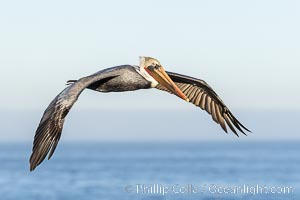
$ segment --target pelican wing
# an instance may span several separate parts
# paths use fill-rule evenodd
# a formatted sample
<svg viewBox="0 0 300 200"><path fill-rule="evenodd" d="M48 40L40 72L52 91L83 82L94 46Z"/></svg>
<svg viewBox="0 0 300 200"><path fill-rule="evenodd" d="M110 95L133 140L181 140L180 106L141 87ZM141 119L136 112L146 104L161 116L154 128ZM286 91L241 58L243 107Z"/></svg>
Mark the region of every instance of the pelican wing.
<svg viewBox="0 0 300 200"><path fill-rule="evenodd" d="M226 123L233 133L235 133L238 137L237 129L241 132L246 135L245 130L251 132L247 128L238 121L221 99L214 91L205 81L191 77L171 72L167 72L168 75L184 94L189 98L190 102L204 110L211 115L213 120L222 127L223 130L227 133ZM156 88L160 90L166 91L172 93L168 89L163 86L159 84Z"/></svg>
<svg viewBox="0 0 300 200"><path fill-rule="evenodd" d="M33 145L32 154L30 158L30 169L31 171L44 160L48 153L49 153L48 159L50 159L55 150L56 147L61 136L61 133L63 128L64 120L69 111L75 102L77 98L73 95L69 95L71 85L63 90L60 94L56 96L46 109L40 122L35 135Z"/></svg>
<svg viewBox="0 0 300 200"><path fill-rule="evenodd" d="M108 77L113 78L117 75L111 76L106 76L102 74L96 74L91 76L85 77L73 82L70 86L66 87L62 92L55 97L44 112L44 113L36 131L33 144L32 153L30 159L30 171L34 170L45 158L49 152L48 159L50 159L54 152L61 136L62 131L64 123L64 119L76 101L83 90L88 87L92 84L97 82L97 81L105 79L106 81L109 80Z"/></svg>

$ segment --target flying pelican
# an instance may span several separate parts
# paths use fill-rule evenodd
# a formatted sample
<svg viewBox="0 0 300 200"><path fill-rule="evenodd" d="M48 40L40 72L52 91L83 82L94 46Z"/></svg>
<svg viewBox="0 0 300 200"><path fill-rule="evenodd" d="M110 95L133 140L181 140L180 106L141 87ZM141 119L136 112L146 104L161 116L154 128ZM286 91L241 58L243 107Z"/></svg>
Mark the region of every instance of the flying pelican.
<svg viewBox="0 0 300 200"><path fill-rule="evenodd" d="M154 88L171 93L188 102L190 102L204 110L211 115L213 120L227 133L226 123L232 132L238 136L238 134L235 128L245 135L245 130L251 132L247 128L238 121L221 99L205 81L187 76L171 72L166 72L158 60L150 57L140 57L140 62L139 66L127 65L118 66L105 69L89 76L84 77L77 80L71 80L67 82L68 86L54 98L45 111L41 119L35 134L30 162L30 171L34 170L45 158L48 153L48 159L50 159L54 152L61 136L64 120L71 108L78 98L82 91L86 88L100 92L120 92Z"/></svg>

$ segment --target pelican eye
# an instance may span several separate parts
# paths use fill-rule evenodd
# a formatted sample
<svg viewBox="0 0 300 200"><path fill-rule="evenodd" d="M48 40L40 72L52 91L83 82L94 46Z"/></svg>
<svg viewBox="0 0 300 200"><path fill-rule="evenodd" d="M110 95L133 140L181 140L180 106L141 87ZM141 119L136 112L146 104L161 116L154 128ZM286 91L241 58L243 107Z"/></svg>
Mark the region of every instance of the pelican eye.
<svg viewBox="0 0 300 200"><path fill-rule="evenodd" d="M157 70L161 68L161 66L156 64L152 64L154 65L150 65L148 68L151 70L157 69Z"/></svg>
<svg viewBox="0 0 300 200"><path fill-rule="evenodd" d="M156 64L154 65L154 69L160 69L161 66Z"/></svg>

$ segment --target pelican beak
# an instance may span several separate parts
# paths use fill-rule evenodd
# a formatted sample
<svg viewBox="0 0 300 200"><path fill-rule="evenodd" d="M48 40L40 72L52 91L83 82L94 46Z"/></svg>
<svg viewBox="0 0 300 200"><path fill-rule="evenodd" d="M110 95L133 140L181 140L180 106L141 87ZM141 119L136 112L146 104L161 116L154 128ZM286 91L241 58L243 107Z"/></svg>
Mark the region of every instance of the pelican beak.
<svg viewBox="0 0 300 200"><path fill-rule="evenodd" d="M189 102L189 100L186 96L177 86L171 79L168 74L167 74L162 66L161 66L157 68L151 67L145 68L146 71L159 83L165 87L173 93L179 97L183 99L188 102Z"/></svg>

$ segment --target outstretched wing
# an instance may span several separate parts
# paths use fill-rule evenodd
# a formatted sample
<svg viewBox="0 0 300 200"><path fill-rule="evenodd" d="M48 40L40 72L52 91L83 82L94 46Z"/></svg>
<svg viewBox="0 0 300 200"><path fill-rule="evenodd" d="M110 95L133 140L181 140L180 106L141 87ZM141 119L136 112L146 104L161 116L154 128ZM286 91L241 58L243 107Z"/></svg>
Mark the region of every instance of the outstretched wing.
<svg viewBox="0 0 300 200"><path fill-rule="evenodd" d="M214 91L205 81L191 77L171 72L167 72L167 73L173 81L185 95L189 98L190 102L204 110L211 115L213 120L222 127L223 130L227 133L226 123L232 131L234 133L238 136L238 134L235 128L241 132L246 135L244 130L251 132L246 127L239 122L220 98ZM159 84L156 88L161 90L170 92L171 93L168 89L163 86Z"/></svg>
<svg viewBox="0 0 300 200"><path fill-rule="evenodd" d="M90 85L98 81L103 79L107 79L107 77L116 77L116 74L109 76L101 73L90 76L82 78L72 84L66 88L59 94L55 97L44 112L43 116L38 126L34 139L32 153L30 159L30 171L34 170L45 158L49 152L48 159L50 159L54 152L61 136L62 131L65 117L68 113L82 91Z"/></svg>
<svg viewBox="0 0 300 200"><path fill-rule="evenodd" d="M49 152L48 160L49 160L54 152L60 138L63 127L64 121L65 118L71 108L76 101L77 97L74 95L70 94L71 89L72 85L63 90L60 94L56 96L46 109L40 122L35 135L33 145L32 154L30 158L30 169L31 171L43 161Z"/></svg>

